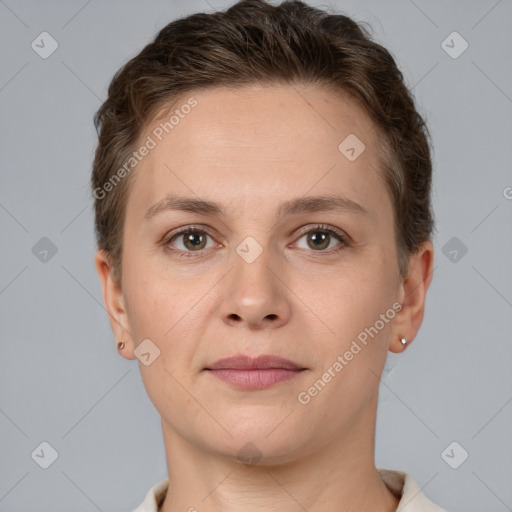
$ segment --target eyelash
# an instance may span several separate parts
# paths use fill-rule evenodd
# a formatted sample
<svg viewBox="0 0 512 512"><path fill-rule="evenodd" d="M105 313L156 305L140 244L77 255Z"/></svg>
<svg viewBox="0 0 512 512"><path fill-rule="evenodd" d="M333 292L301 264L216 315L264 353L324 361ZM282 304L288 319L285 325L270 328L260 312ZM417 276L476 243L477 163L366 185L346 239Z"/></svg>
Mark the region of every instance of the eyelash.
<svg viewBox="0 0 512 512"><path fill-rule="evenodd" d="M214 237L208 228L199 226L190 225L183 228L164 237L161 244L167 250L175 254L179 257L190 258L194 258L201 257L205 250L191 251L184 251L180 249L176 249L169 245L174 239L185 233L205 233L213 239ZM314 253L316 252L331 255L340 251L350 245L348 238L341 230L325 224L318 224L310 227L306 230L300 231L298 240L300 240L303 236L312 232L323 232L335 237L340 243L339 245L329 250L317 250L319 251L310 250Z"/></svg>

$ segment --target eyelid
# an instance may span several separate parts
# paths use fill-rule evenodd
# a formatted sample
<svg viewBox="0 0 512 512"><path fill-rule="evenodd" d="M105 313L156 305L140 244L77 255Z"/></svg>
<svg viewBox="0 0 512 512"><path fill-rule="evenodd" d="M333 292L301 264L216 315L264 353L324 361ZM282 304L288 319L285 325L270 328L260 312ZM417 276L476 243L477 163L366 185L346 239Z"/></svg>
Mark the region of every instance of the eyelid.
<svg viewBox="0 0 512 512"><path fill-rule="evenodd" d="M317 224L313 224L309 224L303 227L304 229L300 228L298 235L299 239L305 234L315 230L320 231L324 231L335 234L343 241L348 244L351 238L342 230L333 226L327 224L321 223Z"/></svg>
<svg viewBox="0 0 512 512"><path fill-rule="evenodd" d="M192 231L198 231L207 233L210 237L214 238L213 234L212 229L207 226L198 224L189 224L191 225L186 225L171 231L165 233L160 242L160 243L164 244L168 244L172 239L179 235L186 232Z"/></svg>

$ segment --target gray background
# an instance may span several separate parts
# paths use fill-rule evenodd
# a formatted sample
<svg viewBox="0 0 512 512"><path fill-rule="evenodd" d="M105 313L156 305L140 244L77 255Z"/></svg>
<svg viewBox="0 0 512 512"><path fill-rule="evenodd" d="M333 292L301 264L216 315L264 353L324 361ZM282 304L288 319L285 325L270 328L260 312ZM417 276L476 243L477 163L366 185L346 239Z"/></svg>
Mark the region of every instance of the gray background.
<svg viewBox="0 0 512 512"><path fill-rule="evenodd" d="M2 233L0 279L0 511L126 511L136 507L153 484L167 476L159 416L147 397L138 370L138 360L126 361L117 354L93 261L95 246L88 180L96 141L92 118L115 71L146 44L162 26L180 15L228 7L233 2L214 0L178 1L24 1L0 0L1 73L0 77L1 135L0 227ZM376 444L377 467L408 471L433 501L453 512L497 512L512 510L512 344L512 228L512 79L512 4L510 0L454 1L346 1L309 3L335 9L372 25L375 39L386 46L397 59L433 134L435 171L434 202L437 223L435 275L428 296L425 321L415 342L401 355L390 354L381 389ZM42 59L30 46L42 31L48 31L60 46L48 59ZM58 452L58 459L47 469L42 469L30 455L45 440ZM440 455L454 440L470 454L467 460L455 470ZM470 44L458 58L452 58L440 44L455 30ZM36 245L45 236L58 248L43 261ZM460 461L462 448L448 452L452 463ZM462 47L454 41L452 52Z"/></svg>

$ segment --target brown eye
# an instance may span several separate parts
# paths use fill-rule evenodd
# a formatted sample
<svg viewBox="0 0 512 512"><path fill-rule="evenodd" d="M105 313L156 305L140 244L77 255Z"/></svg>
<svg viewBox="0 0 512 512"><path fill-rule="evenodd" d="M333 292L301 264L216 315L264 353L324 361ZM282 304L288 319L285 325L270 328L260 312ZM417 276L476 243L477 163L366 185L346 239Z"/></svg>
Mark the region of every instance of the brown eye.
<svg viewBox="0 0 512 512"><path fill-rule="evenodd" d="M191 250L202 249L206 246L206 237L203 233L195 231L190 232L185 232L182 236L184 246Z"/></svg>
<svg viewBox="0 0 512 512"><path fill-rule="evenodd" d="M169 246L170 244L172 250L183 253L197 252L215 245L213 242L207 248L208 238L212 238L206 231L193 228L187 228L175 234L166 241L164 245Z"/></svg>
<svg viewBox="0 0 512 512"><path fill-rule="evenodd" d="M318 252L323 252L330 253L348 246L349 244L343 232L321 225L323 226L317 226L304 233L299 240L306 239L306 247L302 246L297 242L299 248L308 249ZM338 241L338 243L333 244L333 242Z"/></svg>
<svg viewBox="0 0 512 512"><path fill-rule="evenodd" d="M306 234L308 246L315 250L319 250L327 248L329 246L330 238L331 238L330 234L324 231L314 231Z"/></svg>

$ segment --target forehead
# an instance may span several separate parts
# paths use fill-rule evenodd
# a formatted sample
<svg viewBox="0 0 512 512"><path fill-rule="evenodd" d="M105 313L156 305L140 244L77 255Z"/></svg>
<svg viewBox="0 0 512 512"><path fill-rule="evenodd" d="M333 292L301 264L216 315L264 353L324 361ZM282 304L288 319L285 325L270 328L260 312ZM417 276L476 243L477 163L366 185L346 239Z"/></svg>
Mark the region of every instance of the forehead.
<svg viewBox="0 0 512 512"><path fill-rule="evenodd" d="M320 142L337 144L350 131L366 141L371 147L376 127L363 109L347 94L322 86L251 84L234 88L214 87L183 94L166 106L166 110L150 122L143 135L151 134L157 144L173 138L176 144L198 145L205 142L205 150L211 149L211 142L223 142L226 147L267 145L278 146L280 141L289 140L292 136L298 141L309 140L308 147ZM287 145L282 147L283 155L291 147Z"/></svg>
<svg viewBox="0 0 512 512"><path fill-rule="evenodd" d="M164 113L151 121L141 135L140 144L150 139L153 147L137 166L129 200L146 209L168 193L182 193L188 196L235 199L242 195L247 200L251 198L251 207L257 207L265 199L281 199L305 195L309 190L319 193L341 192L371 209L375 200L384 191L380 172L380 157L376 128L365 112L352 100L325 87L286 85L249 85L236 88L215 87L183 94L169 106Z"/></svg>

